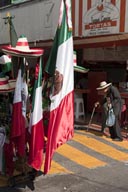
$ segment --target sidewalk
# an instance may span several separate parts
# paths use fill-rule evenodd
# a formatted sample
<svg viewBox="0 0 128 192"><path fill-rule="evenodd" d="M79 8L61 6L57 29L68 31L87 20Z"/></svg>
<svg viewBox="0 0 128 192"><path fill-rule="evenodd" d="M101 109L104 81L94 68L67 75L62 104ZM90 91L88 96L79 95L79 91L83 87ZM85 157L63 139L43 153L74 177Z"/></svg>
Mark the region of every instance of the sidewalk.
<svg viewBox="0 0 128 192"><path fill-rule="evenodd" d="M96 113L94 113L94 117L93 115L92 120L91 119L91 115L93 114L89 113L87 113L85 118L81 118L77 120L76 119L74 124L76 129L80 128L83 129L87 129L99 131L101 130L101 120L100 116ZM91 120L91 122L89 121Z"/></svg>
<svg viewBox="0 0 128 192"><path fill-rule="evenodd" d="M82 118L77 120L77 122L75 119L74 128L77 129L82 129L82 130L84 129L88 131L96 131L100 133L101 129L101 117L98 113L94 113L94 115L90 123L91 115L93 114L89 113L87 114L86 115L85 119ZM121 131L123 138L128 140L128 125L124 127L121 130ZM107 128L105 128L105 134L106 136L110 136L109 131L109 129Z"/></svg>
<svg viewBox="0 0 128 192"><path fill-rule="evenodd" d="M74 124L75 130L88 130L90 132L94 132L92 133L96 132L98 136L99 135L101 134L100 130L101 132L101 119L99 115L95 113L92 119L92 121L90 125L89 124L91 116L91 113L89 113L87 114L85 119L82 119L82 118L77 121L75 121L75 126ZM7 192L9 188L8 185L8 178L6 177L0 176L0 191L3 192L2 190L6 191L5 190L5 188L1 188L7 186L7 190L6 190ZM122 131L123 139L128 141L128 130L126 130L122 129ZM109 130L107 127L105 130L105 134L104 134L107 138L109 135ZM26 182L26 179L23 177L24 182ZM31 182L32 183L33 183L32 179ZM14 189L13 187L12 189ZM18 192L17 190L16 192ZM22 182L22 179L21 180ZM30 184L30 181L29 182Z"/></svg>

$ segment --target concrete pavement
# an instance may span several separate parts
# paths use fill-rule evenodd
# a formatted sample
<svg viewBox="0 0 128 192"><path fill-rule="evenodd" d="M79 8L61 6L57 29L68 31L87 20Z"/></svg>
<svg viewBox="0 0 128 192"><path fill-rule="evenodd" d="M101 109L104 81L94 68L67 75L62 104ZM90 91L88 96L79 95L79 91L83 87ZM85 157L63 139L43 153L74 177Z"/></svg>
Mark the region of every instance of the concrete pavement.
<svg viewBox="0 0 128 192"><path fill-rule="evenodd" d="M46 192L53 192L51 191L60 192L109 192L107 191L114 192L126 192L128 189L128 184L127 180L128 174L128 143L127 139L122 142L115 142L105 136L101 135L99 131L93 131L91 128L88 132L82 128L83 129L79 129L75 130L75 134L73 139L60 147L55 154L52 162L52 166L49 174L45 176L43 175L38 176L34 181L30 180L21 184L19 184L12 188L8 187L0 188L0 192L5 192L9 190L11 192L28 192L32 191L39 192L45 191Z"/></svg>

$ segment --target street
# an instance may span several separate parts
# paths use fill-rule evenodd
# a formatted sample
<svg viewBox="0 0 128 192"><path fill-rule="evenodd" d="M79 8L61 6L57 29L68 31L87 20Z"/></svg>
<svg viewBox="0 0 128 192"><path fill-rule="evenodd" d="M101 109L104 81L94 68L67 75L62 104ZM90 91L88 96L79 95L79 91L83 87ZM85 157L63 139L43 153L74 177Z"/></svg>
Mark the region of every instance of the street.
<svg viewBox="0 0 128 192"><path fill-rule="evenodd" d="M117 142L113 141L105 136L103 136L97 131L91 131L87 132L86 130L75 130L75 134L72 140L61 146L56 152L53 159L51 169L48 175L41 175L37 177L34 181L30 181L25 183L19 184L12 188L10 187L6 187L0 188L0 192L5 192L9 190L11 192L19 192L24 191L28 192L31 191L42 192L40 191L49 192L53 191L58 192L124 192L128 191L128 180L127 182L128 174L128 142L126 139L122 142Z"/></svg>

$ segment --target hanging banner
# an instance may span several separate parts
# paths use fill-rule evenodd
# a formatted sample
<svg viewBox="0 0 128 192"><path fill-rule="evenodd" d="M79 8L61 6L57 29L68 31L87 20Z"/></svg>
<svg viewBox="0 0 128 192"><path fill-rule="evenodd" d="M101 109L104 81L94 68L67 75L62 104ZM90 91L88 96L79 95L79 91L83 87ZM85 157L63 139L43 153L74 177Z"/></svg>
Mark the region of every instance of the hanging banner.
<svg viewBox="0 0 128 192"><path fill-rule="evenodd" d="M74 14L73 12L74 30L74 35L77 36L96 36L107 35L123 33L128 31L127 23L128 12L127 14L128 6L128 1L124 0L94 0L84 0L76 1L78 0L73 0L73 6Z"/></svg>

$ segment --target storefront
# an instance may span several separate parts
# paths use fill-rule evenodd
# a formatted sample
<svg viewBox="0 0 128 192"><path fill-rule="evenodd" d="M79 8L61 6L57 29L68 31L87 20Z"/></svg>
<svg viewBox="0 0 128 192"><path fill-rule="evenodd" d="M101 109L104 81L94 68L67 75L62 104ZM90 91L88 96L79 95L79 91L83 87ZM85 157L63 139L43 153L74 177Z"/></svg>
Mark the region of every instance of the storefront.
<svg viewBox="0 0 128 192"><path fill-rule="evenodd" d="M76 12L73 12L74 32L74 46L77 51L78 55L78 64L90 69L88 73L88 86L89 90L87 102L88 104L88 111L92 111L95 102L99 97L97 94L96 89L99 85L99 82L104 80L112 83L119 87L120 87L121 82L127 82L127 71L128 49L128 30L127 19L128 15L127 11L128 3L126 0L118 0L120 1L112 0L105 1L95 0L97 1L89 0L82 0L78 2L75 0L73 0L73 8Z"/></svg>

